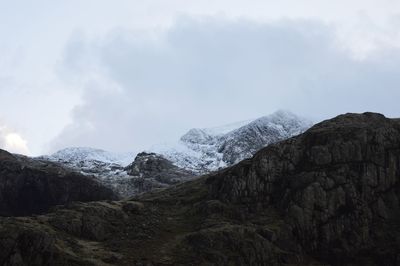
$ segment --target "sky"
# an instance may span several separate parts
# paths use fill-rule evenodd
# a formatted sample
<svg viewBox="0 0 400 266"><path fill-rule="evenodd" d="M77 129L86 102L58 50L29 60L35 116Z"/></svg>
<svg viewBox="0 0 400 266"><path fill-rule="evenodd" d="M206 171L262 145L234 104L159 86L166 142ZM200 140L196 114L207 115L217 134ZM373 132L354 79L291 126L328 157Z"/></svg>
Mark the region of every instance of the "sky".
<svg viewBox="0 0 400 266"><path fill-rule="evenodd" d="M335 1L319 0L244 1L212 0L195 1L189 0L113 0L39 0L35 1L21 0L8 1L0 0L0 148L32 156L51 153L59 149L72 146L89 146L117 152L138 152L155 144L177 139L190 128L216 126L263 116L280 109L288 110L317 122L343 113L372 111L382 113L389 117L400 117L398 102L400 96L400 0L339 0Z"/></svg>

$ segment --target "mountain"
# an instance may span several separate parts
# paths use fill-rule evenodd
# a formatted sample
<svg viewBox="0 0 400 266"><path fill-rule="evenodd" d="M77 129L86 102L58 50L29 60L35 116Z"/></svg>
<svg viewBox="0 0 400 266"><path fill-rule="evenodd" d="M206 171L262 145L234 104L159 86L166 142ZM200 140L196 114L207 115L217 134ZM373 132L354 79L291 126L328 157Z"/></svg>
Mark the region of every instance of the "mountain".
<svg viewBox="0 0 400 266"><path fill-rule="evenodd" d="M233 166L187 182L120 201L105 201L71 204L41 216L0 219L0 261L7 265L244 265L400 265L400 120L386 118L382 115L373 113L343 115L320 123L298 136L272 144L258 151L252 158L246 159Z"/></svg>
<svg viewBox="0 0 400 266"><path fill-rule="evenodd" d="M41 156L36 159L39 159L54 162L88 176L92 176L99 180L102 184L110 188L122 197L127 197L154 189L165 187L178 182L182 182L183 178L187 180L194 177L193 173L180 168L160 155L152 153L140 153L135 157L133 153L124 153L120 154L98 149L83 147L73 147L61 150L49 156Z"/></svg>
<svg viewBox="0 0 400 266"><path fill-rule="evenodd" d="M64 168L57 164L49 162L11 154L0 149L0 216L19 215L27 215L46 212L50 207L75 201L89 201L105 199L116 199L117 197L112 191L99 183L96 179L82 175Z"/></svg>
<svg viewBox="0 0 400 266"><path fill-rule="evenodd" d="M255 120L236 123L216 128L200 129L191 129L184 135L180 139L177 143L158 145L151 148L150 151L160 154L178 166L198 174L203 174L229 166L251 156L260 149L266 146L302 133L313 124L309 121L286 111L278 111L268 116L265 116Z"/></svg>
<svg viewBox="0 0 400 266"><path fill-rule="evenodd" d="M278 111L270 115L255 120L243 121L219 127L204 129L192 129L182 136L177 143L166 145L157 145L145 152L139 153L133 162L134 154L130 153L119 154L93 148L77 147L63 149L49 156L41 156L40 159L55 162L86 175L93 175L103 184L112 189L122 197L128 197L135 194L166 186L191 179L195 176L208 173L234 164L243 159L251 157L254 153L266 145L280 141L301 133L311 126L311 122L286 111ZM134 167L138 169L133 171Z"/></svg>

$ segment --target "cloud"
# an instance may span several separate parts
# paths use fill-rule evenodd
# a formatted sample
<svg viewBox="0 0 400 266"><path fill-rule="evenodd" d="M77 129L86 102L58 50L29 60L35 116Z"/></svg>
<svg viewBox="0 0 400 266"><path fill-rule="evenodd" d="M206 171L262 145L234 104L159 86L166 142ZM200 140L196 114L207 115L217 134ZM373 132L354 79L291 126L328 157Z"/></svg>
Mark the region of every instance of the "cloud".
<svg viewBox="0 0 400 266"><path fill-rule="evenodd" d="M30 153L27 143L28 142L24 139L17 133L5 126L0 126L0 149L3 149L8 151L12 153L16 153L20 154L29 155Z"/></svg>
<svg viewBox="0 0 400 266"><path fill-rule="evenodd" d="M75 35L66 49L64 60L60 67L60 75L76 77L75 82L84 89L83 103L74 109L72 122L52 143L52 149L78 145L93 146L119 151L128 150L139 151L159 142L175 139L190 127L211 126L261 116L283 108L318 120L346 112L378 111L390 116L400 116L397 101L400 96L400 50L394 47L386 50L377 49L367 57L360 60L339 46L335 28L317 21L301 20L284 20L266 23L243 20L222 20L211 17L198 19L181 18L167 31L145 33L119 29L111 32L102 39L90 39Z"/></svg>

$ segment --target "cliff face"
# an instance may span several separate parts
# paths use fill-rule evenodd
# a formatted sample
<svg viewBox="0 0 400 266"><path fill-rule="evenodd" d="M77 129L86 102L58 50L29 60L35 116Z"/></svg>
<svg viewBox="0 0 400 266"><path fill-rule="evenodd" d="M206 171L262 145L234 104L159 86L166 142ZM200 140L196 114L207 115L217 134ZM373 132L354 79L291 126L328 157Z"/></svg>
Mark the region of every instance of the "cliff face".
<svg viewBox="0 0 400 266"><path fill-rule="evenodd" d="M94 179L65 169L59 165L53 163L37 160L30 159L26 157L11 154L0 149L0 215L4 216L15 215L28 215L46 212L50 207L61 204L65 204L72 201L90 201L106 199L116 199L115 194L109 189L102 186Z"/></svg>
<svg viewBox="0 0 400 266"><path fill-rule="evenodd" d="M129 182L131 185L128 190L131 192L130 195L147 192L157 188L161 188L165 187L189 180L194 178L194 174L191 172L176 166L170 161L158 154L142 152L138 154L133 162L125 168L125 170L129 176Z"/></svg>
<svg viewBox="0 0 400 266"><path fill-rule="evenodd" d="M383 260L394 261L399 251L400 211L399 207L400 187L400 122L388 119L379 114L367 113L361 115L351 114L343 115L317 125L302 135L268 147L256 154L253 159L243 162L232 168L222 172L208 180L213 196L224 202L244 203L255 211L263 206L273 206L283 216L285 237L294 238L298 244L293 246L293 251L303 250L330 262L350 261L358 256L377 257Z"/></svg>
<svg viewBox="0 0 400 266"><path fill-rule="evenodd" d="M253 157L225 170L159 191L151 192L125 201L81 203L58 209L46 215L37 217L0 219L0 263L8 265L347 265L400 265L400 124L398 120L388 119L378 114L366 113L343 115L316 125L302 135L268 146L260 151Z"/></svg>

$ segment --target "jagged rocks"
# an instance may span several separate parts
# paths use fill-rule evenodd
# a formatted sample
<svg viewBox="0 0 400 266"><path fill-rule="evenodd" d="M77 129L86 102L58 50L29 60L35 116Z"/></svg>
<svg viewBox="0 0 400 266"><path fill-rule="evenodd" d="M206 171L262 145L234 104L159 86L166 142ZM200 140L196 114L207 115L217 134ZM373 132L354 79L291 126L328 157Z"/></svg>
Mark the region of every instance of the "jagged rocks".
<svg viewBox="0 0 400 266"><path fill-rule="evenodd" d="M132 181L135 182L139 193L142 192L149 191L152 189L159 187L164 187L170 185L176 184L185 180L189 180L194 177L193 173L184 169L180 168L176 166L170 161L166 159L162 156L154 153L148 153L142 152L137 155L134 162L125 168L128 175L133 176Z"/></svg>

